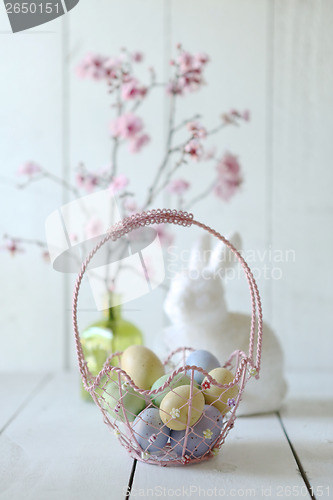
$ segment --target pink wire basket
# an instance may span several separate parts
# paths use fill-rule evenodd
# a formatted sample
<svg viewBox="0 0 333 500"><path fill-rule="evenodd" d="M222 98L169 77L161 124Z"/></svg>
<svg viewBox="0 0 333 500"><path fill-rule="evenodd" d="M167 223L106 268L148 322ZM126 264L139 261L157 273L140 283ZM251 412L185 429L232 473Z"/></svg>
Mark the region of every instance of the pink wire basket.
<svg viewBox="0 0 333 500"><path fill-rule="evenodd" d="M191 213L167 209L158 209L135 214L112 226L108 233L89 254L83 264L77 278L73 298L73 324L79 367L84 387L89 393L103 415L103 420L134 459L147 463L163 466L175 466L198 462L209 459L218 453L235 421L237 409L247 382L252 377L258 378L260 369L262 338L262 312L259 292L251 270L237 249L223 236L213 229L194 219ZM232 373L233 377L227 383L221 384L206 371L200 367L186 364L186 359L193 349L188 347L183 347L171 352L164 362L165 369L170 375L162 386L154 390L146 390L139 388L128 374L121 367L122 352L113 353L106 361L100 373L95 377L90 373L82 350L77 320L78 295L84 273L95 254L108 240L115 241L134 230L144 226L163 223L174 224L187 228L196 226L206 231L223 242L235 255L242 267L249 286L252 306L252 316L249 334L249 346L247 354L240 350L233 351L222 367ZM161 410L160 400L168 393L175 393L179 405L168 410ZM186 409L187 421L184 429L177 429L177 424L171 429L162 422L178 422L181 412ZM176 389L184 383L189 386L185 397ZM196 381L194 376L200 372L204 378L200 386ZM156 418L157 412L162 419Z"/></svg>

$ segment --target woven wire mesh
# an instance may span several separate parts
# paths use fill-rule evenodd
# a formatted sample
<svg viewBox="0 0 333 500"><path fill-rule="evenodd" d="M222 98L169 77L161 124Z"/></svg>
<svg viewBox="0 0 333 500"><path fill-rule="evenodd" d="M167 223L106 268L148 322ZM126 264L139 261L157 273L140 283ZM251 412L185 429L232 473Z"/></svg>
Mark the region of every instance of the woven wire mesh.
<svg viewBox="0 0 333 500"><path fill-rule="evenodd" d="M222 386L205 371L199 367L186 365L186 356L194 349L188 348L180 348L172 353L164 362L166 370L170 374L166 382L160 388L153 390L140 390L123 370L119 367L122 353L116 353L108 359L99 375L88 390L104 417L104 421L120 442L129 452L132 457L148 463L162 465L182 465L207 459L217 454L234 423L236 413L246 382L251 375L247 358L241 351L236 351L224 366L238 374L238 378L227 385ZM181 385L188 385L193 394L193 387L205 398L208 389L216 387L221 393L209 403L205 402L203 411L193 402L195 398L178 396L177 389ZM193 425L187 424L185 430L172 430L161 421L161 413L165 413L164 418L177 423L179 414L183 409L187 409L189 423L194 413L202 415ZM161 410L157 401L170 392L177 395L179 403L174 412L169 413ZM205 378L201 386L194 379L194 372L201 372ZM215 404L225 405L226 409L223 415ZM152 416L152 420L146 417L147 409Z"/></svg>

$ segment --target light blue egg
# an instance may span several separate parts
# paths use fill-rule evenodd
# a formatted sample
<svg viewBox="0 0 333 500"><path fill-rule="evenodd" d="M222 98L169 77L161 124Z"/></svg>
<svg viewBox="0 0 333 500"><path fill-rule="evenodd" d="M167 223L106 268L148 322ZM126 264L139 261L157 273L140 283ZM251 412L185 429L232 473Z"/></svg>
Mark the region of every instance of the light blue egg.
<svg viewBox="0 0 333 500"><path fill-rule="evenodd" d="M205 405L203 415L199 422L193 426L192 431L189 432L186 447L185 454L191 458L196 457L200 457L206 453L217 439L221 432L223 425L223 417L219 411L213 406ZM186 432L185 430L182 431L172 430L170 434L171 439L170 442L172 449L178 456L182 456L185 436Z"/></svg>
<svg viewBox="0 0 333 500"><path fill-rule="evenodd" d="M209 372L215 368L220 367L221 365L217 358L212 354L208 351L204 350L196 350L191 353L188 357L186 361L186 365L192 365L197 366ZM197 383L201 384L205 377L205 375L198 371L194 371L194 378ZM191 371L187 371L187 375L191 377Z"/></svg>
<svg viewBox="0 0 333 500"><path fill-rule="evenodd" d="M135 419L132 427L136 440L143 450L152 453L156 453L166 446L170 433L170 429L165 425L163 423L159 415L159 410L156 408L145 408Z"/></svg>

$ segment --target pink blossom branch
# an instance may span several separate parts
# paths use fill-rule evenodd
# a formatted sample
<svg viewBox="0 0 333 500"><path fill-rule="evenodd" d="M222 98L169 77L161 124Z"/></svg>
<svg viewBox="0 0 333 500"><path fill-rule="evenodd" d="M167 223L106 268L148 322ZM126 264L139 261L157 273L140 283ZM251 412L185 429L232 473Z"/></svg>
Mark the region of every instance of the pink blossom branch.
<svg viewBox="0 0 333 500"><path fill-rule="evenodd" d="M179 124L173 128L173 132L176 132L180 130L186 126L188 124L192 122L200 119L201 117L201 115L199 114L197 114L192 117L193 118L186 119Z"/></svg>
<svg viewBox="0 0 333 500"><path fill-rule="evenodd" d="M40 174L38 175L30 176L25 183L22 183L17 186L21 189L25 188L32 183L35 182L42 180L43 178L47 178L60 185L66 189L71 192L76 196L79 196L80 194L78 189L65 180L57 176L43 168Z"/></svg>

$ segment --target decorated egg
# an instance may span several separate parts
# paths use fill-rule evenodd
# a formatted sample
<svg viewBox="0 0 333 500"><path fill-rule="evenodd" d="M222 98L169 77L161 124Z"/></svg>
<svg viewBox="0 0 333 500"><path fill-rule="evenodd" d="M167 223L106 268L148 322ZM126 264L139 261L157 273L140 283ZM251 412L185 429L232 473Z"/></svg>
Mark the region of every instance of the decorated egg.
<svg viewBox="0 0 333 500"><path fill-rule="evenodd" d="M204 397L198 388L194 387L192 389L192 397L190 402L191 387L188 385L182 385L167 393L161 402L159 411L161 420L171 429L178 430L183 430L186 428L188 421L189 413L190 411L190 420L189 425L193 425L198 421L202 414L205 402Z"/></svg>
<svg viewBox="0 0 333 500"><path fill-rule="evenodd" d="M212 446L220 434L223 426L223 417L218 409L213 406L205 405L203 414L200 420L194 425L192 430L188 433L185 454L190 457L200 457L206 453ZM171 439L170 443L174 452L179 456L182 456L185 439L186 430L179 431L177 430L172 430L170 435Z"/></svg>
<svg viewBox="0 0 333 500"><path fill-rule="evenodd" d="M135 418L132 429L136 440L143 450L152 453L157 452L164 448L170 436L170 430L162 421L159 414L159 410L155 408L146 408Z"/></svg>
<svg viewBox="0 0 333 500"><path fill-rule="evenodd" d="M208 351L204 350L198 350L191 352L186 361L186 365L194 365L203 369L208 372L209 372L215 368L220 367L221 365L217 358L212 354ZM200 371L194 371L194 378L198 384L201 384L205 376ZM186 375L191 376L191 371L188 371Z"/></svg>
<svg viewBox="0 0 333 500"><path fill-rule="evenodd" d="M126 418L130 423L134 420L137 414L141 412L146 406L146 402L144 396L138 393L131 387L126 382L122 384L121 393L117 382L110 382L105 388L102 395L104 401L103 405L113 418L126 423Z"/></svg>
<svg viewBox="0 0 333 500"><path fill-rule="evenodd" d="M207 404L211 404L219 410L223 415L229 411L235 404L235 398L238 396L239 388L237 384L227 389L218 387L205 378L202 384L204 397ZM233 381L234 377L233 373L226 369L219 366L208 373L213 378L220 384L226 385Z"/></svg>
<svg viewBox="0 0 333 500"><path fill-rule="evenodd" d="M151 350L144 346L140 345L131 345L123 352L121 360L121 367L131 378L138 387L142 389L150 389L155 381L164 374L164 367L162 363L156 355Z"/></svg>
<svg viewBox="0 0 333 500"><path fill-rule="evenodd" d="M182 385L188 385L191 383L191 379L182 372L175 375L169 385L163 391L151 396L153 404L159 407L163 398L168 393L173 389ZM157 380L156 380L150 390L155 390L163 386L166 381L170 376L170 374L166 374L161 377ZM197 388L198 386L195 381L194 384Z"/></svg>

